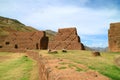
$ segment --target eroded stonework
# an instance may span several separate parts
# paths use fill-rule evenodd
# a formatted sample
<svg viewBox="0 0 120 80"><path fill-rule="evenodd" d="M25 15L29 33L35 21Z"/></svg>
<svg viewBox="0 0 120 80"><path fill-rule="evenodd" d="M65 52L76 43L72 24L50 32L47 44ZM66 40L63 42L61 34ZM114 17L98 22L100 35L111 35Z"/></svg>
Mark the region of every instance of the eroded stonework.
<svg viewBox="0 0 120 80"><path fill-rule="evenodd" d="M120 52L120 23L111 23L110 26L110 28L108 32L108 36L109 46L109 50L113 52Z"/></svg>
<svg viewBox="0 0 120 80"><path fill-rule="evenodd" d="M62 49L73 50L84 50L84 47L80 40L80 38L77 34L77 32L76 28L62 28L64 29L59 29L57 34L54 38L53 41L50 41L48 47L50 49L54 49L58 50Z"/></svg>
<svg viewBox="0 0 120 80"><path fill-rule="evenodd" d="M35 32L13 32L11 33L7 36L0 36L0 51L9 51L14 50L12 51L19 49L19 50L22 49L20 50L33 49L47 49L48 45L48 36L47 38L44 31L37 31Z"/></svg>

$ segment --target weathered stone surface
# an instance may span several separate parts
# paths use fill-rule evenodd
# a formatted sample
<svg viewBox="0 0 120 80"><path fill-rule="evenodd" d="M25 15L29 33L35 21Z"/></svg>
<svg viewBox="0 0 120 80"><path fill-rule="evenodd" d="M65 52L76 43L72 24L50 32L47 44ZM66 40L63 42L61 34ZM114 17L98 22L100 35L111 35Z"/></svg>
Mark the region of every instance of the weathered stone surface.
<svg viewBox="0 0 120 80"><path fill-rule="evenodd" d="M110 28L108 32L108 36L109 46L109 50L113 52L120 52L120 23L111 23L110 26Z"/></svg>
<svg viewBox="0 0 120 80"><path fill-rule="evenodd" d="M0 51L12 51L10 50L14 51L15 49L15 51L19 49L19 50L34 49L47 49L48 45L48 36L47 38L44 31L37 31L35 32L15 32L11 33L7 36L1 36L0 39Z"/></svg>
<svg viewBox="0 0 120 80"><path fill-rule="evenodd" d="M62 28L64 29L59 29L57 35L54 37L53 41L50 41L49 44L48 48L50 49L63 50L61 49L74 50L83 50L84 48L83 44L81 43L80 38L77 34L77 32L76 28Z"/></svg>

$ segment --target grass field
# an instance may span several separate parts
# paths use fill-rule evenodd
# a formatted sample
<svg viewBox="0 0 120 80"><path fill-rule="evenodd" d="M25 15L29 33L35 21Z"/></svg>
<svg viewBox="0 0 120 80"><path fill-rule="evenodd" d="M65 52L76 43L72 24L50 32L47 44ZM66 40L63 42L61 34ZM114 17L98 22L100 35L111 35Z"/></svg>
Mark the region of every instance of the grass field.
<svg viewBox="0 0 120 80"><path fill-rule="evenodd" d="M36 62L27 57L26 58L23 54L15 53L10 53L0 52L0 80L38 80L37 69Z"/></svg>
<svg viewBox="0 0 120 80"><path fill-rule="evenodd" d="M70 50L72 51L68 51L67 53L64 53L60 51L58 51L58 54L48 54L56 58L60 58L67 59L78 64L82 64L86 66L90 69L95 70L104 75L110 78L112 79L110 80L120 80L120 67L116 65L114 61L116 57L120 56L120 53L106 53L102 52L101 55L102 56L96 57L92 56L91 51L86 51L74 50ZM47 51L40 51L40 53L46 53L47 55ZM78 70L79 72L79 69Z"/></svg>
<svg viewBox="0 0 120 80"><path fill-rule="evenodd" d="M120 56L120 53L106 53L102 52L101 55L102 56L96 57L92 56L91 51L86 51L74 50L70 50L66 53L64 53L60 51L59 50L57 54L48 54L46 50L42 50L37 52L41 52L39 53L46 56L51 56L53 58L57 58L66 59L76 64L81 64L86 66L90 69L95 70L104 75L110 78L112 79L110 80L120 80L120 67L115 64L115 58L116 58ZM16 53L10 53L4 52L0 52L0 80L38 80L38 69L37 65L35 61L29 58L24 56L24 54ZM86 71L84 70L79 68L75 65L73 64L69 64L69 67L76 67L76 71ZM60 64L64 66L58 67L60 70L63 70L67 68L67 67L63 65L67 63L62 63Z"/></svg>

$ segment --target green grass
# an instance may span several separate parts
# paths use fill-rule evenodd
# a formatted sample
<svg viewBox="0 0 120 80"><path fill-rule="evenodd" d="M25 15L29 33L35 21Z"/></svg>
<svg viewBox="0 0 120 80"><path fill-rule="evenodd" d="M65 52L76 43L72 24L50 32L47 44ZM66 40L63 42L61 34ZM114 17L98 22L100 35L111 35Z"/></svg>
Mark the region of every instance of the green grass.
<svg viewBox="0 0 120 80"><path fill-rule="evenodd" d="M114 65L105 65L104 63L104 66L100 68L95 67L91 66L90 67L91 69L96 70L104 75L108 76L109 77L113 80L120 80L120 74L119 76L120 72L120 68L119 68Z"/></svg>
<svg viewBox="0 0 120 80"><path fill-rule="evenodd" d="M106 53L102 52L100 57L96 57L92 56L91 51L84 51L76 50L72 50L70 51L69 51L65 54L60 51L58 51L58 54L51 54L53 57L67 59L78 64L82 64L86 66L90 69L95 70L104 75L110 78L112 79L110 80L120 80L120 67L119 67L115 64L114 59L118 56L120 56L120 53L110 53L112 52L108 53ZM78 66L76 69L77 71L81 71L83 69L79 69ZM70 65L68 66L72 67L75 65ZM44 51L43 51L44 53L46 52Z"/></svg>
<svg viewBox="0 0 120 80"><path fill-rule="evenodd" d="M81 72L79 71L83 71L81 68L77 67L76 66L76 71Z"/></svg>
<svg viewBox="0 0 120 80"><path fill-rule="evenodd" d="M31 75L31 71L32 71L34 67L33 67L35 63L34 61L29 58L24 56L23 54L22 56L21 56L17 58L11 58L6 61L4 61L0 62L0 80L30 80ZM8 53L9 54L5 53L2 52L2 54L0 51L0 56L3 55L1 56L6 56L10 54Z"/></svg>
<svg viewBox="0 0 120 80"><path fill-rule="evenodd" d="M65 63L66 62L58 63L61 64L62 66L59 68L58 69L66 69L66 68L70 68L72 69L75 68L76 71L80 72L80 71L86 71L77 66L76 64L72 64L72 63ZM65 66L65 65L67 65ZM68 66L66 67L66 66Z"/></svg>
<svg viewBox="0 0 120 80"><path fill-rule="evenodd" d="M62 66L57 69L66 69L68 67L64 66Z"/></svg>

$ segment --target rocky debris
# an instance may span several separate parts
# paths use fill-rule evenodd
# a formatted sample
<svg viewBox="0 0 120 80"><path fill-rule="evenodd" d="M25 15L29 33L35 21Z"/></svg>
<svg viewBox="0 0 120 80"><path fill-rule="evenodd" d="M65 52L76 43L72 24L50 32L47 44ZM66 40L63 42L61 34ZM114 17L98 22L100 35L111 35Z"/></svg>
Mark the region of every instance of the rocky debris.
<svg viewBox="0 0 120 80"><path fill-rule="evenodd" d="M62 49L62 52L67 53L67 50L66 49Z"/></svg>
<svg viewBox="0 0 120 80"><path fill-rule="evenodd" d="M59 51L55 50L48 49L48 53L53 53L54 54L59 53L57 52Z"/></svg>
<svg viewBox="0 0 120 80"><path fill-rule="evenodd" d="M96 56L101 56L100 53L100 52L95 51L91 53L93 54L91 55Z"/></svg>

